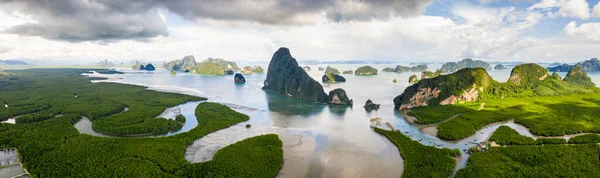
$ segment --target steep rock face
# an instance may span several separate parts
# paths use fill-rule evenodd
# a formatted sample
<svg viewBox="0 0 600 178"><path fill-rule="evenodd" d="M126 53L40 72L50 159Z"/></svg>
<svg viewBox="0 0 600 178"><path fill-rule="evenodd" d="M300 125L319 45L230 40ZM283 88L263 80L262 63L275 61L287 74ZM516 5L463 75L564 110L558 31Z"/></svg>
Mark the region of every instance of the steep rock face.
<svg viewBox="0 0 600 178"><path fill-rule="evenodd" d="M285 48L281 48L276 52L275 52L270 62L267 73L267 77L264 83L263 90L269 91L285 95L289 97L306 100L311 100L324 103L327 103L327 95L324 91L322 86L318 82L314 80L300 67L298 65L297 61L291 55L289 49Z"/></svg>
<svg viewBox="0 0 600 178"><path fill-rule="evenodd" d="M241 84L246 82L246 81L243 75L239 73L236 73L234 77L234 82L237 83Z"/></svg>
<svg viewBox="0 0 600 178"><path fill-rule="evenodd" d="M454 104L460 101L472 102L477 101L489 85L496 83L483 68L464 68L452 74L439 76L434 78L427 79L423 79L416 84L410 86L400 95L393 99L397 109L408 109L416 107L432 105L445 105Z"/></svg>
<svg viewBox="0 0 600 178"><path fill-rule="evenodd" d="M565 77L563 81L571 83L575 83L581 85L585 87L592 87L596 86L595 83L592 82L590 76L589 78L581 65L575 65L568 73Z"/></svg>
<svg viewBox="0 0 600 178"><path fill-rule="evenodd" d="M328 73L330 74L323 75L322 80L322 82L327 83L346 82L346 79L342 76L335 74Z"/></svg>
<svg viewBox="0 0 600 178"><path fill-rule="evenodd" d="M330 91L328 96L327 101L329 104L340 105L351 105L353 104L353 100L349 99L344 89L339 88L331 91Z"/></svg>
<svg viewBox="0 0 600 178"><path fill-rule="evenodd" d="M457 71L464 68L483 68L487 70L491 69L491 68L490 64L480 60L472 60L471 58L467 58L457 62L449 62L443 65L440 70L445 71L443 72L449 73Z"/></svg>
<svg viewBox="0 0 600 178"><path fill-rule="evenodd" d="M527 64L523 64L515 66L511 72L508 82L509 83L515 84L519 86L527 85L532 86L536 86L543 82L547 77L549 77L548 71L539 65L534 63L529 63Z"/></svg>
<svg viewBox="0 0 600 178"><path fill-rule="evenodd" d="M197 63L194 57L195 56L190 55L188 56L186 56L179 60L176 60L168 62L164 64L164 68L168 70L182 70L182 71L193 68L193 67L197 66Z"/></svg>

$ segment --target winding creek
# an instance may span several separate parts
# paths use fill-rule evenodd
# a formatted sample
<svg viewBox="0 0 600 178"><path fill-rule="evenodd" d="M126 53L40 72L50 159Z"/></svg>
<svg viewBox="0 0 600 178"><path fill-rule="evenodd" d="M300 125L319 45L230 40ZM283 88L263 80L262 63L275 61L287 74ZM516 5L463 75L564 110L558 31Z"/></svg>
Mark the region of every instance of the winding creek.
<svg viewBox="0 0 600 178"><path fill-rule="evenodd" d="M400 177L403 169L403 161L397 149L389 140L373 131L369 119L376 117L382 118L381 123L389 122L391 126L424 145L463 149L476 145L472 143L486 141L499 126L504 125L511 127L523 135L535 138L541 138L531 134L527 128L512 121L491 124L482 128L473 135L458 141L444 141L434 136L436 124L426 125L412 124L411 118L399 111L394 110L392 99L401 93L408 85L409 76L416 73L381 73L376 76L364 76L344 75L349 82L323 85L326 92L338 88L343 88L355 103L354 107L338 107L291 99L281 96L268 93L261 90L266 74L245 75L247 81L245 85L235 85L232 76L208 76L180 73L174 76L169 74L168 70L159 69L153 72L140 72L129 69L118 69L126 74L105 75L94 73L89 76L104 77L109 79L93 82L112 82L145 86L149 89L168 92L173 92L206 97L212 102L218 102L226 105L239 112L249 115L251 120L211 133L195 141L186 148L185 158L192 163L203 162L211 160L215 152L222 148L247 138L265 134L277 134L283 142L284 164L278 177ZM195 108L199 102L189 102L167 109L158 117L171 118L180 113L185 116L187 121L181 130L157 136L167 136L189 131L198 125L194 112ZM106 137L110 136L95 132L91 127L91 123L88 118L83 117L75 126L81 133ZM369 99L382 106L378 111L367 112L362 107L362 103ZM495 79L502 81L508 78L510 70L492 71L488 73ZM464 153L457 161L457 166L455 171L466 166L469 155ZM307 73L319 82L323 72L315 70L320 66L310 65L314 70ZM340 71L357 69L358 65L335 65ZM594 81L599 84L600 74L590 74ZM381 69L392 65L371 65L376 68ZM399 83L393 83L392 79L397 79ZM575 135L562 136L567 139ZM245 124L250 124L251 128L246 128ZM389 127L383 124L382 128Z"/></svg>

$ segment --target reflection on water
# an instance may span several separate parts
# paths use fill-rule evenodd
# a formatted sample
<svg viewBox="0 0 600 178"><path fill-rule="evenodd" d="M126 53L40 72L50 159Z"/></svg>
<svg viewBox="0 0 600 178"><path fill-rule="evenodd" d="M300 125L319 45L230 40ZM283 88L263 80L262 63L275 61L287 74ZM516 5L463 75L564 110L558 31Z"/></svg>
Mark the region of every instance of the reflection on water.
<svg viewBox="0 0 600 178"><path fill-rule="evenodd" d="M186 74L171 76L167 70L159 69L151 74L139 74L129 73L130 69L121 69L127 73L123 75L101 75L114 78L107 81L147 86L151 89L208 97L209 101L223 103L238 111L250 116L250 120L220 131L212 133L194 142L186 151L186 159L192 162L199 162L210 160L215 152L223 147L252 136L271 133L278 134L284 145L284 164L279 177L401 177L403 166L403 161L394 145L384 137L376 133L369 127L371 118L377 117L382 118L381 123L389 122L392 126L413 139L423 144L432 146L465 149L474 145L468 142L486 140L501 125L506 125L515 129L524 135L528 134L527 129L513 122L497 123L485 127L474 135L462 140L450 142L441 140L434 136L424 133L426 126L415 125L406 121L400 112L394 109L393 98L400 94L409 86L408 81L409 76L415 74L420 77L420 73L409 72L401 73L381 73L376 76L343 75L348 82L332 84L324 87L326 93L336 88L343 88L351 99L358 103L363 103L369 99L382 106L379 110L367 112L360 106L348 107L330 106L307 101L291 99L284 96L265 92L261 90L266 75L262 74L245 75L246 84L240 85L234 84L232 76L209 76ZM499 81L507 81L511 70L489 70L490 76ZM341 70L354 70L361 65L331 65ZM307 73L319 82L324 71L314 70ZM464 167L469 155L464 154L463 159L459 159L458 167ZM191 116L186 115L187 121L195 121L193 114L194 106L190 106ZM379 69L395 65L371 65ZM327 65L308 65L314 69ZM250 129L245 129L244 124L252 124ZM393 83L392 79L397 79L398 83ZM598 75L592 79L597 80L600 76Z"/></svg>
<svg viewBox="0 0 600 178"><path fill-rule="evenodd" d="M5 149L0 149L0 177L29 177L19 163L18 157L17 150L13 148L9 148Z"/></svg>

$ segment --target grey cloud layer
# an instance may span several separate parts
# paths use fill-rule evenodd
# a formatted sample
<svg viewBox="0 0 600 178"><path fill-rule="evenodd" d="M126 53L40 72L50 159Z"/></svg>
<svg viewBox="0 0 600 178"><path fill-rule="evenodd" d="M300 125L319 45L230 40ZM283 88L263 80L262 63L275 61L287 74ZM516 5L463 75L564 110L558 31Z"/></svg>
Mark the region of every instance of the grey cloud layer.
<svg viewBox="0 0 600 178"><path fill-rule="evenodd" d="M38 22L16 26L3 31L8 33L31 36L40 36L47 39L73 41L71 42L84 41L135 39L141 40L158 36L167 36L168 32L165 22L158 11L159 8L179 15L188 20L209 19L225 21L242 21L273 25L288 24L305 24L314 22L314 17L324 12L330 20L338 22L356 20L386 19L392 16L411 16L420 15L433 0L58 0L54 1L46 0L1 0L0 5L1 10L9 12L15 10L29 15Z"/></svg>

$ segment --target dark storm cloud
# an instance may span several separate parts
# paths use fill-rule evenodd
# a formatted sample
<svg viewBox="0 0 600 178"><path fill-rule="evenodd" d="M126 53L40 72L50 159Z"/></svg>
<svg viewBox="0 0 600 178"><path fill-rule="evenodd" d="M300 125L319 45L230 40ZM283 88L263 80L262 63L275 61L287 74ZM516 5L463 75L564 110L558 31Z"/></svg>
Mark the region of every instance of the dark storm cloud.
<svg viewBox="0 0 600 178"><path fill-rule="evenodd" d="M0 6L1 10L9 11L16 10L31 16L37 23L24 24L7 29L3 32L31 36L40 36L48 39L72 41L86 41L132 39L141 40L158 36L167 36L168 32L165 24L157 9L165 9L188 20L210 19L224 21L243 21L274 25L305 24L314 22L314 16L325 13L330 20L338 22L356 20L386 19L392 16L409 16L420 15L433 0L0 0Z"/></svg>

